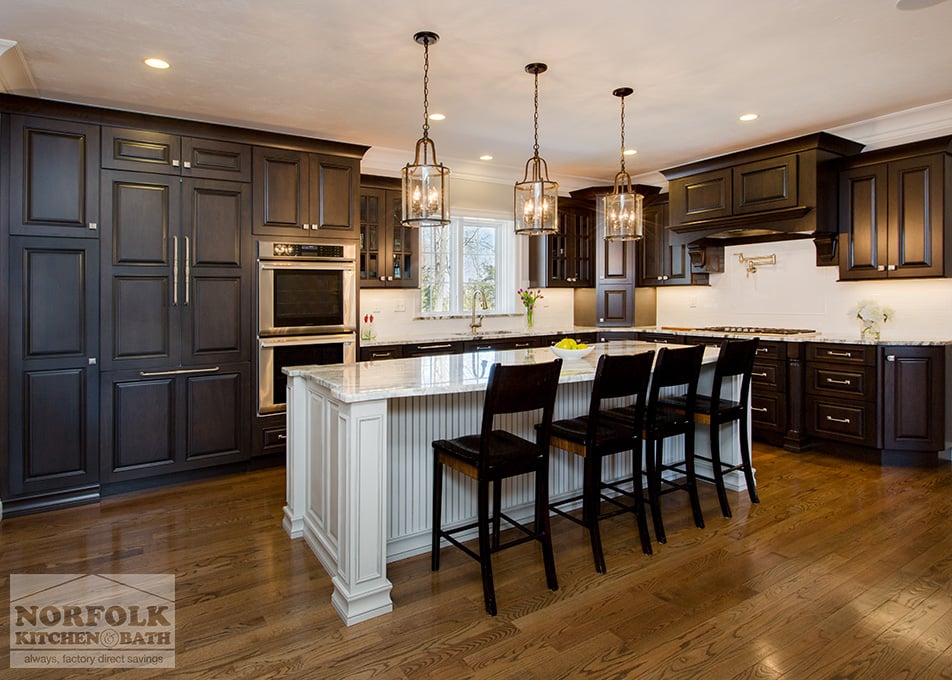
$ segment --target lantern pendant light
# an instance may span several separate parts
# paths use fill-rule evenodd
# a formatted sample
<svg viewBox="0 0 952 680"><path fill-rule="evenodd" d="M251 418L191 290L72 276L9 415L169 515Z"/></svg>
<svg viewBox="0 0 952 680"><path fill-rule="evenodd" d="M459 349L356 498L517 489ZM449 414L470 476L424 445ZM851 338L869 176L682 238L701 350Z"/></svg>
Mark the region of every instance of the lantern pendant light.
<svg viewBox="0 0 952 680"><path fill-rule="evenodd" d="M597 228L603 233L606 240L611 241L637 240L643 237L643 196L633 191L631 178L625 167L625 119L624 98L633 93L632 88L625 87L614 90L612 94L621 99L621 170L615 175L613 193L599 196L596 214Z"/></svg>
<svg viewBox="0 0 952 680"><path fill-rule="evenodd" d="M539 156L538 129L538 75L548 70L545 63L532 63L525 67L526 72L533 74L535 79L534 96L534 155L527 161L523 181L515 183L514 194L514 227L517 234L533 236L558 233L557 207L558 195L558 184L548 179L546 161Z"/></svg>
<svg viewBox="0 0 952 680"><path fill-rule="evenodd" d="M433 141L429 138L428 89L428 71L429 67L428 48L439 40L437 33L422 31L414 35L414 41L424 46L424 112L423 135L416 143L414 163L409 163L402 169L402 224L411 227L443 226L450 222L449 205L449 176L450 170L438 162Z"/></svg>

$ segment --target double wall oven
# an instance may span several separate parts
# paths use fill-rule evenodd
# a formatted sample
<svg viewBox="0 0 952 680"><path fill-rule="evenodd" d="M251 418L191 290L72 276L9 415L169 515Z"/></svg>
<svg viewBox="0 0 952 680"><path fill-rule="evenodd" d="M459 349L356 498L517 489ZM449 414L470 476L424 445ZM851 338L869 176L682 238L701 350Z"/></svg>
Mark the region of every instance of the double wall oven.
<svg viewBox="0 0 952 680"><path fill-rule="evenodd" d="M356 330L357 324L356 243L278 242L260 241L258 249L258 415L283 412L285 408L286 377L282 371L285 366L354 362L356 357Z"/></svg>

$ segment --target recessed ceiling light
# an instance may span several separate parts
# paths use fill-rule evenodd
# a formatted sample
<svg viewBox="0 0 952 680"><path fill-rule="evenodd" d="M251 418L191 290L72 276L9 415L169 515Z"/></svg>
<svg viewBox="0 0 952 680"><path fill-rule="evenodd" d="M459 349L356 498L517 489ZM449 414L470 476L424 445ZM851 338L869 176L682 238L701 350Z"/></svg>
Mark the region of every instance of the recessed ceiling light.
<svg viewBox="0 0 952 680"><path fill-rule="evenodd" d="M747 113L739 116L739 120L742 121L747 122L755 120L759 117L757 113Z"/></svg>
<svg viewBox="0 0 952 680"><path fill-rule="evenodd" d="M493 156L489 154L484 154L480 156L480 160L486 161L493 160Z"/></svg>
<svg viewBox="0 0 952 680"><path fill-rule="evenodd" d="M440 113L433 113L429 115L429 120L440 121L445 120L445 115Z"/></svg>
<svg viewBox="0 0 952 680"><path fill-rule="evenodd" d="M170 68L170 64L166 61L162 59L158 58L148 58L143 61L149 67L157 69L166 69Z"/></svg>
<svg viewBox="0 0 952 680"><path fill-rule="evenodd" d="M636 154L638 153L636 149L630 148L628 148L623 151L623 155L627 156L631 156Z"/></svg>
<svg viewBox="0 0 952 680"><path fill-rule="evenodd" d="M945 0L897 0L896 5L897 9L905 11L910 11L922 9L939 4Z"/></svg>

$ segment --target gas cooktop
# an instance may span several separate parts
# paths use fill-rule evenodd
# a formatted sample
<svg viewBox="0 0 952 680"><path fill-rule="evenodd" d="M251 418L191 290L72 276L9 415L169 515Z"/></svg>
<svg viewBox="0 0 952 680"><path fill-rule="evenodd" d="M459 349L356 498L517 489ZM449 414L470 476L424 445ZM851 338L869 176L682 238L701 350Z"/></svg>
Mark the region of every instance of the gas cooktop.
<svg viewBox="0 0 952 680"><path fill-rule="evenodd" d="M759 335L780 335L784 336L801 335L813 335L817 334L817 330L809 329L775 328L761 327L730 326L714 326L696 329L702 331L742 334Z"/></svg>

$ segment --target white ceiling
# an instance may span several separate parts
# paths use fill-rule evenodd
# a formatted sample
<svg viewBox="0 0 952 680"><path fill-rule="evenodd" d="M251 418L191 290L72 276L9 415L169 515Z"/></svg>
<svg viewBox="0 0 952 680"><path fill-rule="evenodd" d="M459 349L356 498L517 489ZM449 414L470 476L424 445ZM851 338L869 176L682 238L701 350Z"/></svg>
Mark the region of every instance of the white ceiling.
<svg viewBox="0 0 952 680"><path fill-rule="evenodd" d="M423 48L411 39L416 30L435 30L442 38L430 51L430 108L448 116L430 127L441 160L457 174L517 178L532 150L532 77L523 71L527 62L546 61L550 70L540 77L540 145L553 179L573 185L610 182L619 165L619 100L610 94L615 87L632 86L636 93L627 99L626 142L640 151L627 162L632 176L706 157L952 99L952 1L913 11L899 11L894 0L477 0L164 0L152 3L124 0L0 0L0 38L16 42L36 89L19 87L22 94L285 132L369 145L368 164L378 172L397 174L421 133ZM173 64L163 73L141 65L147 56L161 56ZM762 116L753 123L739 123L737 116L750 110ZM496 156L489 164L476 159L484 152Z"/></svg>

